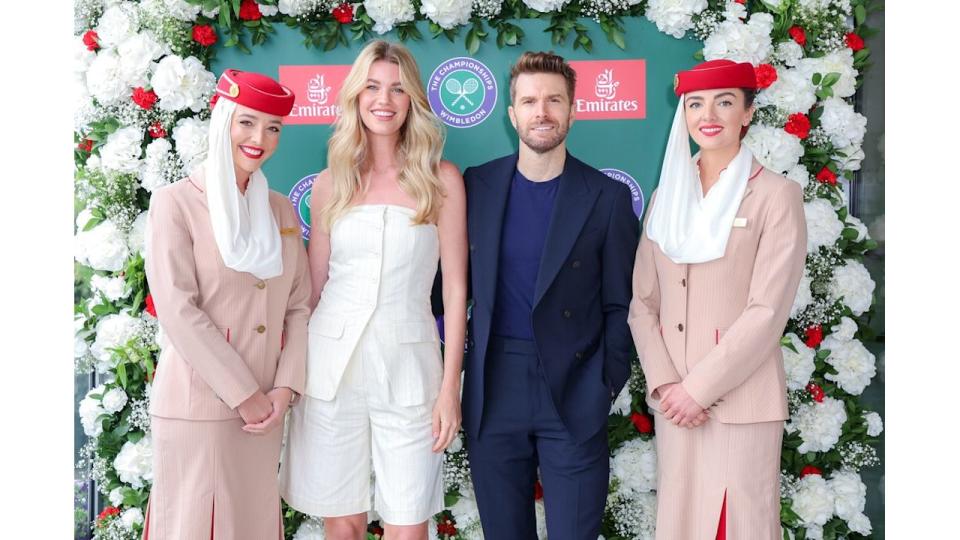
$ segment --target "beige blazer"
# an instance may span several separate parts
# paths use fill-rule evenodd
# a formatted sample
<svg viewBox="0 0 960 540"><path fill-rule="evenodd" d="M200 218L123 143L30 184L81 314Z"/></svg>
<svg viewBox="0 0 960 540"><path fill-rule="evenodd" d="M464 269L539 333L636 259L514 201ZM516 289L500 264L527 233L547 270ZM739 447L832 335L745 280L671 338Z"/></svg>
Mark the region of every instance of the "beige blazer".
<svg viewBox="0 0 960 540"><path fill-rule="evenodd" d="M269 201L281 233L283 274L263 281L249 273L234 271L224 265L214 238L201 177L193 176L157 190L152 195L148 220L146 272L162 332L161 352L152 389L150 413L162 417L201 420L221 420L239 417L235 408L259 389L265 392L275 387L288 387L298 394L303 393L311 284L306 253L301 236L300 227L289 200L281 194L271 191Z"/></svg>
<svg viewBox="0 0 960 540"><path fill-rule="evenodd" d="M712 407L712 417L722 423L750 423L788 419L784 367L779 343L802 275L806 253L806 227L801 186L755 163L723 258L699 264L674 264L644 232L638 248L633 275L633 297L628 320L647 383L647 403L658 411L658 401L649 394L665 383L680 383L702 407Z"/></svg>

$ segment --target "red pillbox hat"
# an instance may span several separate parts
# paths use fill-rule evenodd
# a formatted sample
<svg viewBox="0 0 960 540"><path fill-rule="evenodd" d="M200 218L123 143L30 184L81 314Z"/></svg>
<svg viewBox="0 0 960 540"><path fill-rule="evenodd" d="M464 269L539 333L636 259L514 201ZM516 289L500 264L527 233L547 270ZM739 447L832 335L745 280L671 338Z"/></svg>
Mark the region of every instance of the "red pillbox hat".
<svg viewBox="0 0 960 540"><path fill-rule="evenodd" d="M262 74L251 72L245 72L233 69L226 69L220 77L216 89L216 97L224 98L262 112L278 116L287 116L294 106L295 96L293 92L273 79Z"/></svg>
<svg viewBox="0 0 960 540"><path fill-rule="evenodd" d="M741 88L756 89L757 85L754 67L749 63L739 63L724 59L702 62L689 70L677 73L674 80L674 91L678 96L693 91L723 88Z"/></svg>

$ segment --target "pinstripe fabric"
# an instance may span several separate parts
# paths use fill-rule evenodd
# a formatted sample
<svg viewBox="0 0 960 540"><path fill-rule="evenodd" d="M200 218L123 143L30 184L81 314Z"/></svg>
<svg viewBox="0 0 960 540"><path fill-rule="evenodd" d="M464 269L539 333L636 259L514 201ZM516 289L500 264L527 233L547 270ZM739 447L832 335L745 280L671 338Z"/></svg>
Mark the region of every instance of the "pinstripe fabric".
<svg viewBox="0 0 960 540"><path fill-rule="evenodd" d="M319 303L309 322L309 353L305 393L315 399L333 400L347 364L365 331L371 332L383 344L381 360L387 372L389 398L394 403L407 406L422 404L437 397L442 381L442 364L437 326L431 312L430 295L439 260L439 240L435 224L411 225L414 210L398 205L368 204L354 206L332 226L328 281L324 285Z"/></svg>
<svg viewBox="0 0 960 540"><path fill-rule="evenodd" d="M242 431L243 421L239 419L201 422L188 420L153 417L151 427L154 462L154 479L148 511L149 528L144 531L145 540L282 540L280 501L276 485L277 459L280 451L282 432L279 428L264 436L254 436Z"/></svg>
<svg viewBox="0 0 960 540"><path fill-rule="evenodd" d="M150 202L146 272L164 337L151 397L154 484L151 490L149 540L175 540L210 539L212 526L215 539L259 540L276 538L281 521L276 475L282 433L280 429L262 437L244 432L236 407L257 390L267 391L282 386L303 393L310 278L298 222L288 199L271 191L270 204L281 232L283 275L262 281L248 273L237 272L225 267L215 244L201 179L190 178L155 191Z"/></svg>
<svg viewBox="0 0 960 540"><path fill-rule="evenodd" d="M658 538L701 538L671 516L695 505L703 532L715 535L724 489L738 485L740 472L763 480L763 498L778 499L778 468L781 434L773 435L758 426L776 425L781 432L783 420L788 417L784 368L779 343L802 274L806 253L806 226L803 213L802 190L798 184L762 168L757 163L736 216L745 226L732 228L724 257L701 264L674 264L644 233L638 248L633 277L633 298L628 319L647 383L647 403L656 411L660 404L650 393L666 383L681 383L693 399L712 412L706 425L694 429L676 428L658 417L659 464L663 472L658 490L658 513L666 513L662 524L658 517ZM727 510L728 538L774 538L762 533L751 535L779 516L779 508L743 504L731 490ZM740 462L748 454L755 460L777 464L770 476L756 476L748 461ZM729 534L733 530L744 530L743 534Z"/></svg>
<svg viewBox="0 0 960 540"><path fill-rule="evenodd" d="M215 242L201 182L195 179L187 179L155 191L152 197L148 223L149 247L145 267L163 335L162 348L152 392L150 413L156 416L200 420L221 420L237 418L238 414L234 409L257 390L268 391L274 387L285 386L300 394L303 390L306 353L306 329L309 312L310 279L306 254L299 232L299 224L289 201L279 193L271 192L270 203L277 223L283 233L283 275L263 281L248 273L237 272L224 266Z"/></svg>

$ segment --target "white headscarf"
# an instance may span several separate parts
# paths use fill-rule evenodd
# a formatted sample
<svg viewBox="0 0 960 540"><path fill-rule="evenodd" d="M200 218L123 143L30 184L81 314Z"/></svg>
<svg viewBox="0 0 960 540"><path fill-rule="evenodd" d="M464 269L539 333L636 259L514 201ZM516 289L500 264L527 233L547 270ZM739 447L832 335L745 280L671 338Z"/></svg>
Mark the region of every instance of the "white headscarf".
<svg viewBox="0 0 960 540"><path fill-rule="evenodd" d="M734 220L744 194L752 165L754 155L742 143L739 152L704 198L699 178L698 155L692 157L684 113L684 95L681 94L668 141L655 202L652 207L646 233L651 240L658 244L665 255L677 264L700 263L720 258L724 254Z"/></svg>
<svg viewBox="0 0 960 540"><path fill-rule="evenodd" d="M245 195L241 195L236 182L230 127L236 103L227 99L220 99L212 111L208 138L209 146L207 157L202 166L205 174L205 190L210 217L217 246L225 265L238 272L249 272L262 280L281 275L283 271L280 234L269 201L268 181L260 169L251 174Z"/></svg>

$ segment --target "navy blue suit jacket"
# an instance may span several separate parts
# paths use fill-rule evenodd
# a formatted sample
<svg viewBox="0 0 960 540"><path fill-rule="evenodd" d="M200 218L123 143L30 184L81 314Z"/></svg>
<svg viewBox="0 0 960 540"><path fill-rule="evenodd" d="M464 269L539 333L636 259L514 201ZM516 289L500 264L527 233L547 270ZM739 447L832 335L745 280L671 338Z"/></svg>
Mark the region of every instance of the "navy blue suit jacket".
<svg viewBox="0 0 960 540"><path fill-rule="evenodd" d="M605 427L612 398L618 394L629 377L634 345L626 319L631 298L632 269L639 238L639 221L633 212L629 188L567 154L556 197L537 279L532 317L535 341L555 406L566 428L576 440L583 441ZM469 328L463 392L463 425L474 438L480 433L484 400L493 397L497 390L484 387L484 372L494 306L503 219L512 179L519 155L513 154L464 171L467 192L470 274L473 305Z"/></svg>

